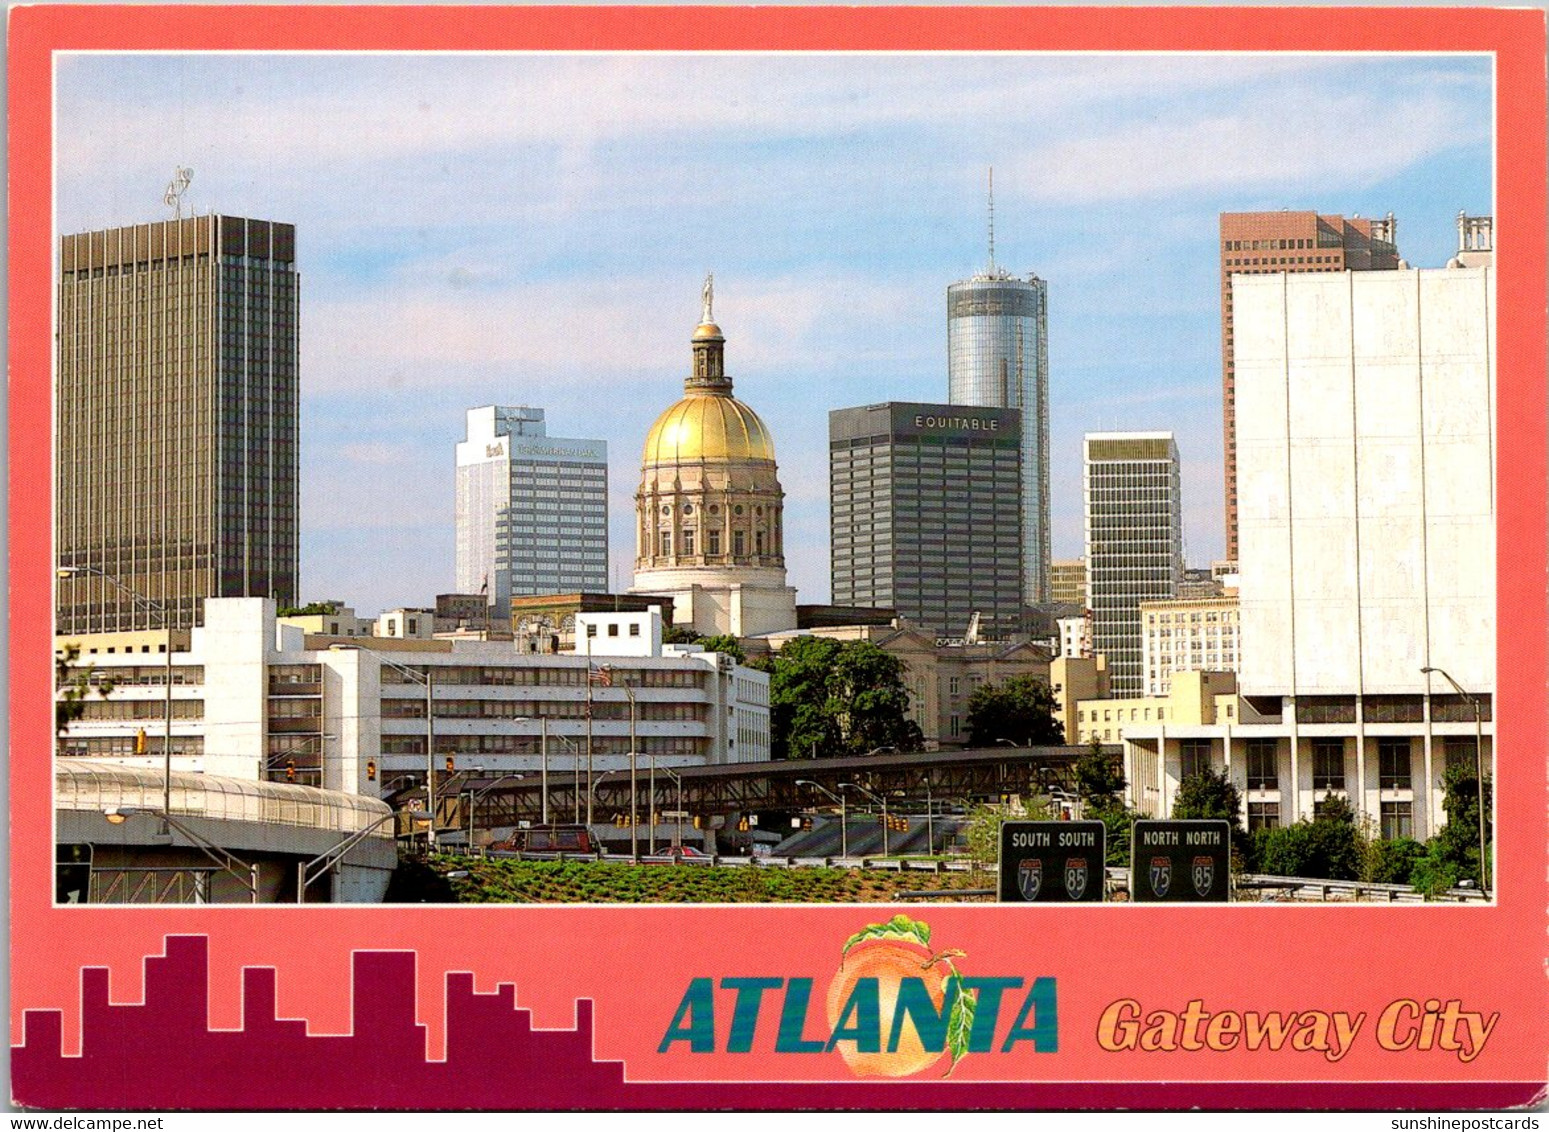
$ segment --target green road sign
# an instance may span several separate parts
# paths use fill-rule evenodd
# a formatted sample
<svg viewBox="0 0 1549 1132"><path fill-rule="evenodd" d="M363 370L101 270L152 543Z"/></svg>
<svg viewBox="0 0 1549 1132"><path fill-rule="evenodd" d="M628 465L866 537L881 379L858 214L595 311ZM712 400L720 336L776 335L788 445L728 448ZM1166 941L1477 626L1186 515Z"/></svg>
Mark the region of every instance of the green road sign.
<svg viewBox="0 0 1549 1132"><path fill-rule="evenodd" d="M999 900L1003 902L1101 902L1104 894L1106 829L1099 821L1006 821L1001 826L999 862Z"/></svg>
<svg viewBox="0 0 1549 1132"><path fill-rule="evenodd" d="M1138 902L1225 902L1229 900L1231 838L1228 821L1216 819L1195 820L1138 820L1134 823L1132 839L1131 886L1133 899Z"/></svg>

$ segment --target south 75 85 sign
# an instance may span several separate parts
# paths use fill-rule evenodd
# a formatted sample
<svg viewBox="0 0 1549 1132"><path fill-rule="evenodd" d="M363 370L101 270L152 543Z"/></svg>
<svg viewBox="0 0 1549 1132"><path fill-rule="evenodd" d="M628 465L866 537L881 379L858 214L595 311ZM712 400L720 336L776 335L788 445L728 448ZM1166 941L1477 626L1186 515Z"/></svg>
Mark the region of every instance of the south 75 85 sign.
<svg viewBox="0 0 1549 1132"><path fill-rule="evenodd" d="M1106 829L1099 821L1007 821L1001 827L998 899L1003 902L1101 902L1104 896Z"/></svg>

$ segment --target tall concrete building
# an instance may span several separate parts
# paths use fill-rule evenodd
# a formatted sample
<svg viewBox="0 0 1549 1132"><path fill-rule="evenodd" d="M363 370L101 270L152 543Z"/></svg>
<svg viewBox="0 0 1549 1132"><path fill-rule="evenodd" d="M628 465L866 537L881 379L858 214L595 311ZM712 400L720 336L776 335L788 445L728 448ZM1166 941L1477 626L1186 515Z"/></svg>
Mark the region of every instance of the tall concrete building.
<svg viewBox="0 0 1549 1132"><path fill-rule="evenodd" d="M640 486L637 492L637 554L632 592L671 596L673 622L704 635L753 636L796 626L795 589L786 584L783 533L783 498L771 434L755 411L733 395L733 381L724 368L725 337L713 318L713 279L707 279L702 294L702 317L691 338L692 370L684 382L684 396L659 415L645 438Z"/></svg>
<svg viewBox="0 0 1549 1132"><path fill-rule="evenodd" d="M1222 325L1224 464L1227 560L1235 562L1239 554L1238 515L1238 477L1232 276L1239 275L1318 273L1398 269L1400 262L1396 245L1396 222L1391 213L1381 220L1284 210L1275 212L1223 213L1220 217L1220 274Z"/></svg>
<svg viewBox="0 0 1549 1132"><path fill-rule="evenodd" d="M190 627L201 620L206 597L262 596L292 605L298 590L298 291L294 226L270 221L208 215L68 235L61 239L58 289L55 548L62 577L56 593L56 630L64 634Z"/></svg>
<svg viewBox="0 0 1549 1132"><path fill-rule="evenodd" d="M456 586L462 594L486 593L500 624L509 624L511 597L608 589L607 445L601 440L559 438L547 435L543 408L486 406L467 411L467 438L456 445Z"/></svg>
<svg viewBox="0 0 1549 1132"><path fill-rule="evenodd" d="M1474 768L1478 733L1488 775L1497 648L1495 601L1494 269L1487 267L1234 280L1242 504L1240 580L1242 713L1234 725L1125 734L1127 775L1152 812L1167 812L1182 775L1202 766L1230 774L1242 792L1250 825L1271 826L1309 817L1324 797L1342 795L1386 837L1432 837L1445 822L1443 771L1454 762Z"/></svg>
<svg viewBox="0 0 1549 1132"><path fill-rule="evenodd" d="M1020 506L1024 545L1022 597L1026 605L1050 601L1050 533L1047 317L1047 286L1037 275L1016 279L995 263L992 196L988 269L947 288L948 401L955 405L1011 408L1020 411L1022 484Z"/></svg>
<svg viewBox="0 0 1549 1132"><path fill-rule="evenodd" d="M1013 409L968 409L961 406L891 402L830 412L831 579L834 603L847 605L892 608L909 621L940 636L964 636L975 613L979 615L978 635L987 639L1007 639L1020 629L1023 542L1018 509L1021 486L1019 413Z"/></svg>
<svg viewBox="0 0 1549 1132"><path fill-rule="evenodd" d="M1171 432L1087 433L1084 445L1085 557L1088 570L1088 603L1092 613L1092 651L1106 657L1112 694L1120 698L1143 695L1141 602L1174 598L1183 571L1179 456Z"/></svg>

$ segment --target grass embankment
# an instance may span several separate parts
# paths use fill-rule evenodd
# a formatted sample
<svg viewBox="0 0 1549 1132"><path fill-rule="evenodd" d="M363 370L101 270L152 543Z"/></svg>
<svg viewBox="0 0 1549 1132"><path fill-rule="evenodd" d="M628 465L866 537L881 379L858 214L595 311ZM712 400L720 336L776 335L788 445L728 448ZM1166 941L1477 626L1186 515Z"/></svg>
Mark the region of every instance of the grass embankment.
<svg viewBox="0 0 1549 1132"><path fill-rule="evenodd" d="M467 870L468 876L444 879L457 903L849 903L897 901L899 892L993 887L993 878L960 872L936 873L812 867L726 867L643 865L610 862L494 860L442 857L433 866L438 873ZM964 896L959 899L976 902L988 897Z"/></svg>

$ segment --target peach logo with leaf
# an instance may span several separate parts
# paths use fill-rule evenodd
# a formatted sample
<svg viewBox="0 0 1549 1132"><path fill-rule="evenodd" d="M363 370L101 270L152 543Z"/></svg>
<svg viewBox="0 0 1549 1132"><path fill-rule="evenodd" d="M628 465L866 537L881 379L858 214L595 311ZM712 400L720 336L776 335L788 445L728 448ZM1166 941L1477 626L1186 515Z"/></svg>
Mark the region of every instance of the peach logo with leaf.
<svg viewBox="0 0 1549 1132"><path fill-rule="evenodd" d="M839 967L829 984L826 1005L833 1045L856 1075L900 1077L918 1073L951 1056L943 1076L948 1076L970 1049L977 997L955 965L966 953L958 949L934 950L929 925L900 914L885 923L868 925L845 941Z"/></svg>

